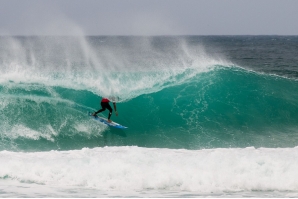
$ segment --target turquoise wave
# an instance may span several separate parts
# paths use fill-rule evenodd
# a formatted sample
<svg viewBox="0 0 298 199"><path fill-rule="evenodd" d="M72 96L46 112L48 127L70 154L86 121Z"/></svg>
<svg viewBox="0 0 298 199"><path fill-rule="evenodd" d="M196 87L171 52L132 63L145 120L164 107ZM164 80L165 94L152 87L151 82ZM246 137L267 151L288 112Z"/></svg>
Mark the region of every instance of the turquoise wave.
<svg viewBox="0 0 298 199"><path fill-rule="evenodd" d="M298 138L297 134L298 110L298 94L292 91L298 90L298 82L294 79L289 79L272 75L262 74L236 67L218 66L208 71L191 75L191 70L179 74L173 78L153 85L152 89L139 89L137 93L127 93L131 98L126 98L117 104L119 116L112 115L112 120L129 127L125 130L111 129L88 116L87 112L99 109L101 96L91 91L82 89L77 90L60 86L52 86L36 83L22 83L10 82L2 83L0 87L1 98L0 109L0 150L30 151L79 149L84 147L111 146L132 146L166 148L184 148L188 149L242 147L252 146L259 147L290 147L297 146ZM107 117L107 111L102 115Z"/></svg>

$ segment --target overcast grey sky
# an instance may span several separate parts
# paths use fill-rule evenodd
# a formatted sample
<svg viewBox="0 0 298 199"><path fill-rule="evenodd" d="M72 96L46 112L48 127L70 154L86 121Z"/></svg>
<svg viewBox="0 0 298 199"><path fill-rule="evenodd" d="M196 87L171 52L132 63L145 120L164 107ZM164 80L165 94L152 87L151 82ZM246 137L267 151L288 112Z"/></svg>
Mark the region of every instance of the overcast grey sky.
<svg viewBox="0 0 298 199"><path fill-rule="evenodd" d="M80 34L89 35L298 35L298 0L24 0L0 0L0 35L76 35Z"/></svg>

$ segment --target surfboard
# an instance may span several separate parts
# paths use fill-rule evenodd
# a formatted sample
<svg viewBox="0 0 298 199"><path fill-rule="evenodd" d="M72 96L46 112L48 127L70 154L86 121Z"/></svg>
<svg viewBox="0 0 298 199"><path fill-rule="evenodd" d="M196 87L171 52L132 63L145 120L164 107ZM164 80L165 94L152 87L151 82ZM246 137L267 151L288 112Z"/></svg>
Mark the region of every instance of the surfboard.
<svg viewBox="0 0 298 199"><path fill-rule="evenodd" d="M96 120L105 124L105 125L109 125L108 126L120 129L125 129L129 127L122 126L122 125L112 121L110 124L107 119L99 116L92 116L92 113L88 112L88 115L95 119Z"/></svg>

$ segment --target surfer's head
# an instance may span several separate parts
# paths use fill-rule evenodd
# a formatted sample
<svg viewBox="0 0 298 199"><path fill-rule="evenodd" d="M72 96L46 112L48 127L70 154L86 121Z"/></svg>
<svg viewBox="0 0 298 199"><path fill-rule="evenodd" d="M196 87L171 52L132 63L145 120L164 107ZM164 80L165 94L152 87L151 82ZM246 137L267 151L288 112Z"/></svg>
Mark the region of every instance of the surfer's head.
<svg viewBox="0 0 298 199"><path fill-rule="evenodd" d="M110 96L108 99L112 102L118 102L119 101L119 97L115 96Z"/></svg>

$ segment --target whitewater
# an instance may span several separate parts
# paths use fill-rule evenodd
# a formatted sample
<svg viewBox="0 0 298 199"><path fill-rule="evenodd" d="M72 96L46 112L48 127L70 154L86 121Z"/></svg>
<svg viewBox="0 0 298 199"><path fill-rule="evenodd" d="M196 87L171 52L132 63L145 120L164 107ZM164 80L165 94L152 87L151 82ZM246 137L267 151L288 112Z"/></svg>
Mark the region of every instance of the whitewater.
<svg viewBox="0 0 298 199"><path fill-rule="evenodd" d="M298 59L296 55L298 50L298 38L294 36L225 36L134 37L0 37L0 45L0 197L209 197L298 197L297 148L298 93L294 92L298 89ZM92 112L99 109L101 97L116 96L119 116L113 115L111 119L130 128L123 130L113 129L98 122L87 115L88 111ZM101 116L107 116L108 112L103 112Z"/></svg>

